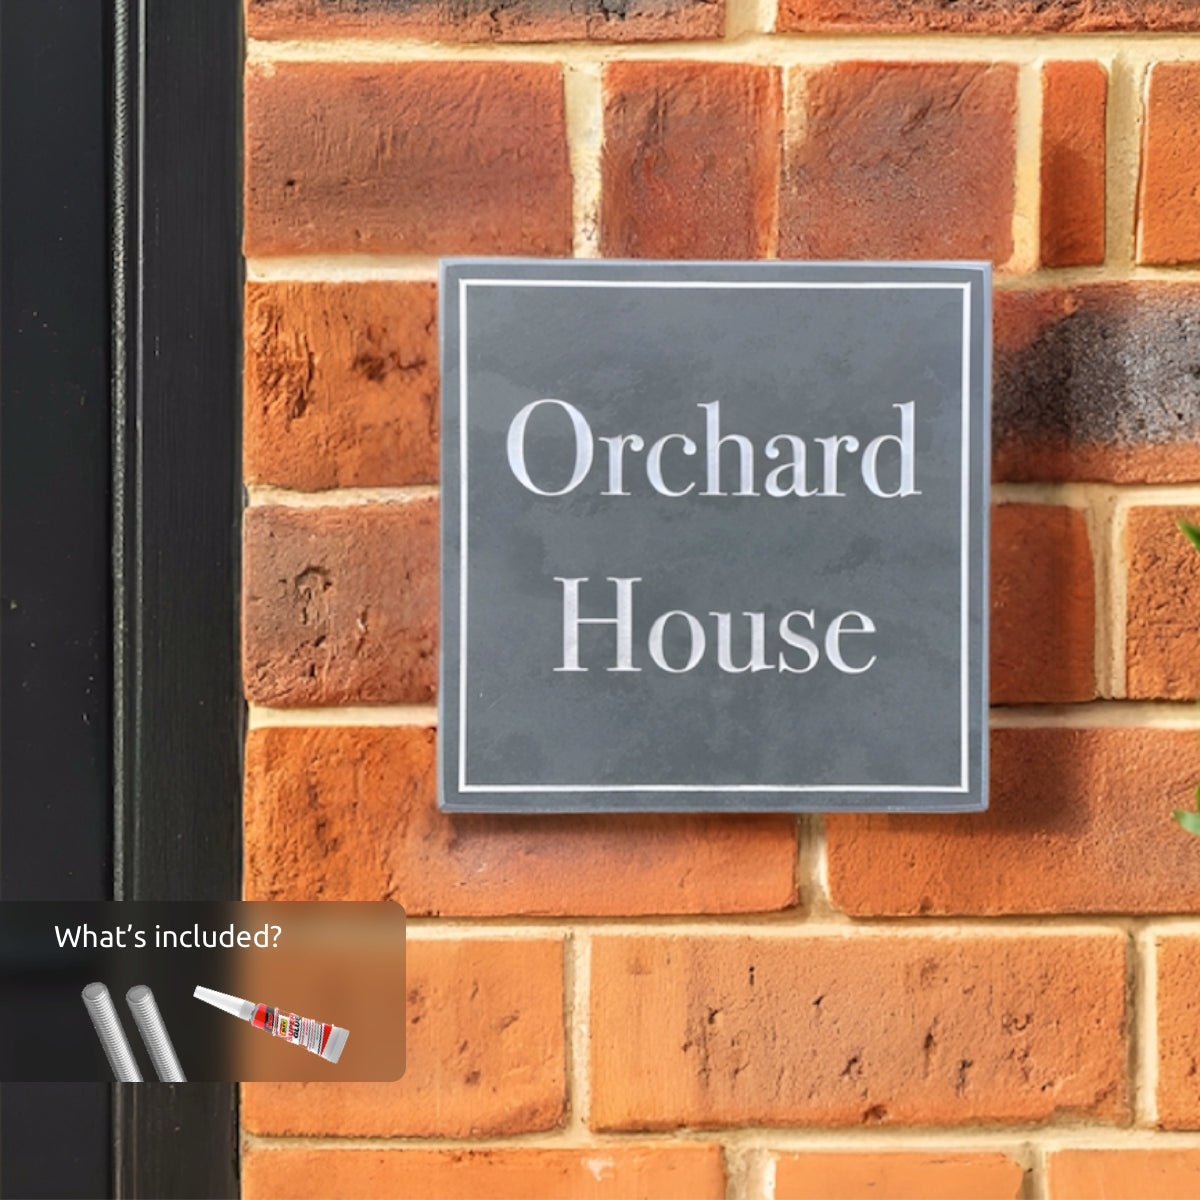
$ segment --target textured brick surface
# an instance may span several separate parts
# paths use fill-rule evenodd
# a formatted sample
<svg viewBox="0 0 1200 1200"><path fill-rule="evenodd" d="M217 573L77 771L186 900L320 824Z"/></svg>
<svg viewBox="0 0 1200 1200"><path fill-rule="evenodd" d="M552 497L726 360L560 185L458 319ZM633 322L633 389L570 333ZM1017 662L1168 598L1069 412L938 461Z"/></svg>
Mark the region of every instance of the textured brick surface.
<svg viewBox="0 0 1200 1200"><path fill-rule="evenodd" d="M1194 1200L1200 1193L1200 1149L1171 1147L1159 1149L1098 1149L1058 1150L1047 1155L1047 1200L1169 1200Z"/></svg>
<svg viewBox="0 0 1200 1200"><path fill-rule="evenodd" d="M1116 283L1047 290L998 290L994 296L995 380L993 403L993 474L1005 480L1100 480L1116 482L1175 482L1200 480L1200 288L1190 284Z"/></svg>
<svg viewBox="0 0 1200 1200"><path fill-rule="evenodd" d="M569 1148L510 1147L490 1149L268 1149L251 1146L243 1160L243 1195L246 1200L299 1200L305 1196L327 1200L392 1200L396 1197L421 1197L427 1200L635 1200L724 1200L726 1189L722 1152L716 1144L643 1144Z"/></svg>
<svg viewBox="0 0 1200 1200"><path fill-rule="evenodd" d="M563 948L559 940L513 938L423 941L410 935L406 951L406 997L396 997L397 1016L404 1015L407 1063L405 1076L389 1083L244 1084L242 1088L242 1120L247 1132L263 1135L368 1136L500 1136L554 1128L564 1120L566 1083L563 1017Z"/></svg>
<svg viewBox="0 0 1200 1200"><path fill-rule="evenodd" d="M987 813L931 817L911 815L830 815L826 823L829 883L834 904L855 915L944 913L965 914L1083 912L1134 913L1196 911L1200 906L1198 851L1169 818L1172 808L1189 806L1200 771L1200 745L1194 733L1182 729L993 729L991 740L991 802Z"/></svg>
<svg viewBox="0 0 1200 1200"><path fill-rule="evenodd" d="M1048 62L1043 69L1043 116L1042 120L1040 241L1042 264L1057 267L1103 263L1105 256L1105 196L1107 72L1099 62Z"/></svg>
<svg viewBox="0 0 1200 1200"><path fill-rule="evenodd" d="M788 86L805 113L802 131L794 130L787 144L781 205L779 251L780 257L843 258L973 258L1005 263L1012 253L1016 69L1012 65L879 63L851 62L813 69L797 68Z"/></svg>
<svg viewBox="0 0 1200 1200"><path fill-rule="evenodd" d="M1200 1129L1200 938L1183 934L1162 934L1157 939L1156 949L1157 971L1157 1111L1160 1124L1171 1129ZM1196 871L1200 878L1200 841L1191 838L1191 852ZM1200 1176L1195 1176L1194 1195L1200 1195ZM1191 837L1180 829L1178 837Z"/></svg>
<svg viewBox="0 0 1200 1200"><path fill-rule="evenodd" d="M813 31L825 29L871 32L905 32L934 31L1009 33L1057 32L1099 32L1113 30L1171 31L1200 29L1200 12L1191 0L954 0L780 0L777 28L781 31Z"/></svg>
<svg viewBox="0 0 1200 1200"><path fill-rule="evenodd" d="M340 487L399 485L436 482L438 469L437 287L435 283L405 282L309 283L251 283L246 287L245 344L244 468L246 481L309 491Z"/></svg>
<svg viewBox="0 0 1200 1200"><path fill-rule="evenodd" d="M247 0L247 32L255 38L398 37L470 42L508 41L529 42L575 39L610 41L685 39L721 37L724 25L724 0Z"/></svg>
<svg viewBox="0 0 1200 1200"><path fill-rule="evenodd" d="M990 690L993 704L1054 703L1089 700L1095 696L1094 642L1095 630L1093 561L1083 512L1063 506L1009 504L993 508L991 527L991 571Z"/></svg>
<svg viewBox="0 0 1200 1200"><path fill-rule="evenodd" d="M780 1156L776 1163L775 1200L919 1200L1017 1200L1021 1193L1025 1173L1019 1164L1000 1153L862 1152L802 1153Z"/></svg>
<svg viewBox="0 0 1200 1200"><path fill-rule="evenodd" d="M1200 261L1200 63L1157 63L1151 68L1146 105L1138 211L1138 262L1168 264Z"/></svg>
<svg viewBox="0 0 1200 1200"><path fill-rule="evenodd" d="M331 508L252 507L244 515L243 584L243 674L246 696L251 702L280 707L395 702L429 702L435 694L437 674L438 520L436 500L419 499L404 503Z"/></svg>
<svg viewBox="0 0 1200 1200"><path fill-rule="evenodd" d="M785 907L794 901L795 822L784 815L496 816L437 812L433 730L420 728L280 727L251 731L246 750L245 851L246 896L255 899L396 899L410 914L622 914L761 911Z"/></svg>
<svg viewBox="0 0 1200 1200"><path fill-rule="evenodd" d="M569 254L571 250L571 181L565 136L563 88L560 68L552 64L505 62L415 62L380 64L284 62L250 66L246 77L245 244L248 255L354 252L421 254Z"/></svg>
<svg viewBox="0 0 1200 1200"><path fill-rule="evenodd" d="M1181 517L1195 524L1200 522L1200 510L1194 508L1140 507L1129 510L1126 525L1127 601L1126 656L1128 696L1135 698L1196 699L1200 694L1200 556L1179 530L1176 521Z"/></svg>
<svg viewBox="0 0 1200 1200"><path fill-rule="evenodd" d="M853 936L600 936L593 944L591 1015L592 1126L599 1129L663 1129L681 1125L800 1124L822 1125L953 1124L981 1121L1036 1122L1067 1115L1117 1121L1127 1117L1125 1021L1125 938L1116 930L1077 935L906 936L859 931Z"/></svg>
<svg viewBox="0 0 1200 1200"><path fill-rule="evenodd" d="M602 163L601 247L604 255L670 258L757 258L767 253L776 220L779 160L780 82L778 69L744 64L633 62L612 63L604 71L604 143Z"/></svg>

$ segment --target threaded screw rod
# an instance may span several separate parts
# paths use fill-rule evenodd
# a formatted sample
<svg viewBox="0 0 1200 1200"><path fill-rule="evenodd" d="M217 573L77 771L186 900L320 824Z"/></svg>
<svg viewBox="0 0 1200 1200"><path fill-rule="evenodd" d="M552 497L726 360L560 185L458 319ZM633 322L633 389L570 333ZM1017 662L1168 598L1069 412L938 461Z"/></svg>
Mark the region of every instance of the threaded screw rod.
<svg viewBox="0 0 1200 1200"><path fill-rule="evenodd" d="M126 999L157 1075L160 1081L173 1083L186 1082L186 1077L180 1064L151 989L145 985L137 985L127 990Z"/></svg>
<svg viewBox="0 0 1200 1200"><path fill-rule="evenodd" d="M115 1078L119 1082L143 1082L143 1077L135 1059L107 987L102 982L91 982L82 991L82 998Z"/></svg>

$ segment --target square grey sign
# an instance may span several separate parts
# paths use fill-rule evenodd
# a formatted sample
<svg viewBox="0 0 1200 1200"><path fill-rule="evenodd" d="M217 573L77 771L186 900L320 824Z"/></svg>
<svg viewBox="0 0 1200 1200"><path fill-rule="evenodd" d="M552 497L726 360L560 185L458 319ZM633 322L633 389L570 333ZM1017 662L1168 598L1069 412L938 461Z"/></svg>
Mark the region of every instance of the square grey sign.
<svg viewBox="0 0 1200 1200"><path fill-rule="evenodd" d="M991 268L986 264L683 263L459 259L441 264L442 476L442 614L439 704L439 805L453 811L960 811L986 808L987 697L986 640Z"/></svg>

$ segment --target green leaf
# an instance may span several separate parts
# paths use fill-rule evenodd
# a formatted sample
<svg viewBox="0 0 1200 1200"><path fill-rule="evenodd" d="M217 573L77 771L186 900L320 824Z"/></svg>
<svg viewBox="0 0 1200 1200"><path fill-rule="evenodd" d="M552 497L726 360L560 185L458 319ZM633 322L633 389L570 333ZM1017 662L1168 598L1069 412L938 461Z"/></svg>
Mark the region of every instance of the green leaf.
<svg viewBox="0 0 1200 1200"><path fill-rule="evenodd" d="M1198 551L1200 551L1200 528L1183 520L1178 520L1178 526L1187 538Z"/></svg>
<svg viewBox="0 0 1200 1200"><path fill-rule="evenodd" d="M1194 812L1183 810L1174 810L1174 817L1181 827L1185 830L1200 837L1200 812Z"/></svg>

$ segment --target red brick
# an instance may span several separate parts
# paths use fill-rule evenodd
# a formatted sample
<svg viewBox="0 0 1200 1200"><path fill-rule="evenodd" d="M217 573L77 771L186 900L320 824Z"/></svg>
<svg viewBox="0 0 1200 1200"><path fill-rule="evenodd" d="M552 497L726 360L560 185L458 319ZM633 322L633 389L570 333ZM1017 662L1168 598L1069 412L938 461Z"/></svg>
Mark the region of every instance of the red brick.
<svg viewBox="0 0 1200 1200"><path fill-rule="evenodd" d="M310 491L341 487L403 485L435 482L438 475L438 375L436 322L437 284L409 282L304 283L248 283L246 291L245 346L244 467L246 482Z"/></svg>
<svg viewBox="0 0 1200 1200"><path fill-rule="evenodd" d="M1089 700L1095 697L1094 640L1095 626L1093 560L1084 514L1064 506L1006 504L993 508L991 527L991 585L990 680L991 701L998 704L1055 703Z"/></svg>
<svg viewBox="0 0 1200 1200"><path fill-rule="evenodd" d="M1200 63L1157 63L1151 69L1147 94L1138 207L1138 263L1169 264L1200 261Z"/></svg>
<svg viewBox="0 0 1200 1200"><path fill-rule="evenodd" d="M253 703L281 707L374 703L429 702L437 684L438 520L436 500L422 498L403 503L320 508L252 507L244 515L243 590L243 673L246 696Z"/></svg>
<svg viewBox="0 0 1200 1200"><path fill-rule="evenodd" d="M1041 202L1040 225L1041 261L1045 266L1058 267L1103 263L1105 256L1105 200L1107 72L1100 63L1059 61L1045 64L1042 81L1043 106L1041 156Z"/></svg>
<svg viewBox="0 0 1200 1200"><path fill-rule="evenodd" d="M1195 911L1199 901L1197 850L1169 819L1172 808L1188 806L1200 773L1200 745L1194 731L1155 729L996 728L991 735L991 803L987 813L959 815L830 815L826 821L829 884L834 904L853 915L975 914L1101 912L1140 913Z"/></svg>
<svg viewBox="0 0 1200 1200"><path fill-rule="evenodd" d="M1200 508L1148 507L1132 508L1127 515L1126 533L1127 587L1126 664L1128 697L1140 699L1195 700L1200 694L1200 556L1177 528L1179 517L1200 524Z"/></svg>
<svg viewBox="0 0 1200 1200"><path fill-rule="evenodd" d="M387 1149L353 1148L266 1148L252 1145L244 1152L242 1182L244 1200L390 1200L402 1196L417 1196L432 1200L591 1200L725 1200L726 1186L721 1147L698 1143L642 1144L612 1144L567 1148L513 1147L481 1149L441 1148Z"/></svg>
<svg viewBox="0 0 1200 1200"><path fill-rule="evenodd" d="M412 915L572 914L627 915L665 913L762 911L787 907L795 901L796 822L784 815L684 815L680 814L505 816L437 812L433 730L413 727L264 727L250 732L246 749L245 851L246 895L256 899L395 899Z"/></svg>
<svg viewBox="0 0 1200 1200"><path fill-rule="evenodd" d="M1159 1124L1170 1129L1200 1129L1200 939L1181 933L1159 935L1156 941L1157 977L1157 1109ZM1192 839L1190 847L1194 868L1200 876L1200 843L1182 830L1176 830L1180 840ZM1200 1187L1194 1183L1193 1195L1200 1195ZM1200 1177L1193 1175L1192 1179L1200 1183Z"/></svg>
<svg viewBox="0 0 1200 1200"><path fill-rule="evenodd" d="M1158 483L1200 481L1200 325L1194 317L1200 303L1200 288L1186 284L1107 283L1040 290L998 290L994 295L995 373L993 404L993 475L1000 480L1090 480Z"/></svg>
<svg viewBox="0 0 1200 1200"><path fill-rule="evenodd" d="M604 71L604 143L602 163L601 245L604 255L670 258L755 258L767 254L776 224L779 161L780 85L778 69L745 64L627 62L611 63Z"/></svg>
<svg viewBox="0 0 1200 1200"><path fill-rule="evenodd" d="M1098 32L1117 30L1154 31L1183 31L1200 29L1200 14L1189 0L1044 0L909 0L780 0L777 28L782 32L807 32L825 30L905 33L931 31L983 33Z"/></svg>
<svg viewBox="0 0 1200 1200"><path fill-rule="evenodd" d="M892 1200L1009 1200L1016 1200L1022 1193L1024 1169L1001 1153L859 1152L802 1153L780 1156L776 1162L775 1200Z"/></svg>
<svg viewBox="0 0 1200 1200"><path fill-rule="evenodd" d="M352 0L247 0L247 32L254 38L398 37L457 42L534 42L583 39L599 41L636 41L719 38L724 30L724 0L625 0L621 4L603 0L500 0Z"/></svg>
<svg viewBox="0 0 1200 1200"><path fill-rule="evenodd" d="M793 93L803 97L807 118L786 149L780 221L780 258L973 258L1005 263L1012 253L1011 229L1014 201L1016 70L1012 65L945 63L936 64L847 62L817 69L797 68L790 82Z"/></svg>
<svg viewBox="0 0 1200 1200"><path fill-rule="evenodd" d="M1130 1149L1108 1150L1090 1148L1053 1151L1047 1157L1048 1200L1138 1200L1194 1200L1200 1193L1200 1150L1170 1147L1159 1149Z"/></svg>
<svg viewBox="0 0 1200 1200"><path fill-rule="evenodd" d="M1043 1122L1066 1116L1118 1122L1128 1117L1125 1026L1126 942L1117 930L1071 935L1028 930L981 935L911 935L891 929L806 936L802 933L750 936L597 936L591 964L591 1124L598 1129L668 1129L676 1126L946 1124L986 1121Z"/></svg>
<svg viewBox="0 0 1200 1200"><path fill-rule="evenodd" d="M247 255L362 252L416 254L570 254L572 242L572 185L567 152L561 68L552 64L508 62L426 62L399 63L283 62L250 66L246 79L245 242Z"/></svg>
<svg viewBox="0 0 1200 1200"><path fill-rule="evenodd" d="M563 948L560 940L519 938L422 941L410 933L406 951L406 997L396 997L398 1015L405 1013L407 1071L399 1081L383 1083L244 1084L242 1088L242 1120L246 1131L259 1135L475 1137L508 1135L558 1128L565 1116L565 1038L563 1022Z"/></svg>

